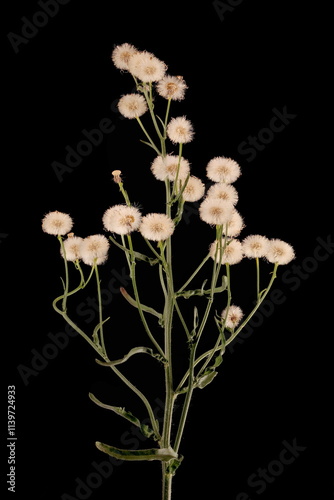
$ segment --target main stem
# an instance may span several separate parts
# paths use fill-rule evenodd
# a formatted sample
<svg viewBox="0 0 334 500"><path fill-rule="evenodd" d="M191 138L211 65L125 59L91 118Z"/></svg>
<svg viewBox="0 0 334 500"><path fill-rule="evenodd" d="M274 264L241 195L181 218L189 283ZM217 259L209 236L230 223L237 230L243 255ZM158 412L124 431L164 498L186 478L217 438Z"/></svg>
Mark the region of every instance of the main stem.
<svg viewBox="0 0 334 500"><path fill-rule="evenodd" d="M160 245L161 255L164 260L164 265L167 278L167 295L165 301L165 309L164 314L166 319L164 333L164 341L165 357L167 361L165 365L165 389L166 395L164 413L164 420L161 444L163 448L169 448L171 445L171 436L172 416L175 397L173 387L172 354L172 325L174 309L174 291L172 267L172 253L171 236L166 242L165 252L166 250L166 256L164 259L164 249L162 244ZM168 463L162 462L162 500L170 500L172 488L172 475L168 468ZM171 218L171 210L170 201L171 197L170 190L170 183L166 179L166 199L167 215Z"/></svg>

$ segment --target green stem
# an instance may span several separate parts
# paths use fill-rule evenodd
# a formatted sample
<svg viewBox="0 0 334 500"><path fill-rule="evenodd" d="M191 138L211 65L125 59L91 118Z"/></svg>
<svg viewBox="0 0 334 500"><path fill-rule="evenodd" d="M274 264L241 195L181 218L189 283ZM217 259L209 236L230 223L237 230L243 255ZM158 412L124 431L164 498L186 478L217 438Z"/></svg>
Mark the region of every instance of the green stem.
<svg viewBox="0 0 334 500"><path fill-rule="evenodd" d="M166 242L165 246L160 242L159 244L162 262L165 268L167 279L167 296L165 301L164 314L165 319L166 319L164 327L164 341L165 357L168 362L164 365L165 373L165 388L166 396L165 400L164 419L162 438L162 446L167 448L170 446L172 419L172 415L174 403L173 377L172 362L172 327L174 308L174 291L172 265L172 252L171 237L169 237ZM166 180L166 210L169 217L171 216L170 195L170 185L168 180ZM166 258L164 254L166 248Z"/></svg>
<svg viewBox="0 0 334 500"><path fill-rule="evenodd" d="M184 284L176 293L178 294L182 292L188 285L198 273L210 257L210 256L209 252L206 256L195 270L189 278Z"/></svg>
<svg viewBox="0 0 334 500"><path fill-rule="evenodd" d="M235 337L239 334L256 312L258 310L266 296L269 292L277 275L276 275L278 264L275 264L270 281L267 288L262 292L261 299L256 304L252 310L246 318L225 343L216 342L216 344L214 348L207 351L199 356L195 361L194 365L195 367L202 361L215 352L221 351L224 347L233 341ZM175 394L178 395L181 393L183 387L186 382L189 375L189 369L183 377L175 390ZM220 333L218 339L221 339L221 335Z"/></svg>
<svg viewBox="0 0 334 500"><path fill-rule="evenodd" d="M148 412L150 419L150 421L156 437L159 440L161 437L159 431L158 424L151 406L149 402L142 392L127 379L115 366L111 365L110 367L114 372L143 402ZM110 360L106 357L105 361L110 362Z"/></svg>
<svg viewBox="0 0 334 500"><path fill-rule="evenodd" d="M161 133L160 129L155 116L154 109L152 91L152 82L150 82L149 85L149 92L147 92L147 88L144 84L143 90L148 106L152 121L157 134L162 146L164 142L164 137Z"/></svg>
<svg viewBox="0 0 334 500"><path fill-rule="evenodd" d="M130 270L130 274L132 282L135 298L137 304L137 308L142 322L146 332L148 335L151 341L162 356L165 357L164 351L160 346L152 334L149 327L141 305L137 284L135 268L136 268L136 262L133 247L131 235L127 235L130 253L131 257Z"/></svg>
<svg viewBox="0 0 334 500"><path fill-rule="evenodd" d="M170 109L171 103L171 99L168 99L167 104L165 116L164 125L163 140L161 141L162 149L162 156L166 156L166 147L167 131L167 127Z"/></svg>
<svg viewBox="0 0 334 500"><path fill-rule="evenodd" d="M187 377L189 380L185 400L183 406L176 437L174 449L178 451L184 430L185 423L189 410L194 387L194 372L196 352L198 345L209 315L212 305L214 296L214 292L218 278L221 266L221 258L219 255L219 260L217 265L216 259L214 259L211 283L211 292L199 329L195 334L196 338L190 349L190 357L189 368L187 373ZM216 255L219 249L219 254L221 255L221 244L217 246ZM221 236L219 240L221 242Z"/></svg>
<svg viewBox="0 0 334 500"><path fill-rule="evenodd" d="M257 294L257 301L261 300L260 299L260 271L259 258L257 257L255 258L256 266L256 276Z"/></svg>
<svg viewBox="0 0 334 500"><path fill-rule="evenodd" d="M127 205L127 206L131 206L131 204L127 193L125 189L124 188L123 182L119 182L119 184L118 182L119 188L124 198Z"/></svg>
<svg viewBox="0 0 334 500"><path fill-rule="evenodd" d="M169 115L171 103L171 99L168 99L167 102L166 112L165 116L164 127L164 139L168 138L167 137L167 126Z"/></svg>
<svg viewBox="0 0 334 500"><path fill-rule="evenodd" d="M258 309L269 292L275 279L277 276L277 271L278 265L279 264L275 263L271 278L267 288L260 294L261 298L260 298L251 312L232 335L227 339L226 344L227 345L233 341L234 339L240 332L252 317Z"/></svg>
<svg viewBox="0 0 334 500"><path fill-rule="evenodd" d="M65 247L63 241L62 235L58 235L58 239L60 243L62 253L64 262L65 274L65 281L63 298L62 303L62 310L66 312L67 295L68 297L69 282L68 263L66 258L66 254Z"/></svg>
<svg viewBox="0 0 334 500"><path fill-rule="evenodd" d="M207 321L213 303L215 290L221 267L222 255L225 249L226 243L226 237L225 239L224 248L222 245L222 226L216 226L216 236L217 242L215 256L213 264L211 282L210 290L211 290L207 305L199 328L197 334L196 346L195 348L196 350Z"/></svg>
<svg viewBox="0 0 334 500"><path fill-rule="evenodd" d="M232 298L231 289L230 265L227 262L225 265L226 270L227 284L227 300L225 320L223 322L222 330L219 335L214 347L208 356L205 362L198 372L197 377L199 378L206 368L211 361L220 344L224 349L225 345L224 332L226 320L231 303ZM219 342L222 341L222 345L221 342Z"/></svg>
<svg viewBox="0 0 334 500"><path fill-rule="evenodd" d="M151 147L155 150L158 155L160 155L162 154L156 146L148 133L145 128L142 122L139 117L136 117L137 121L139 124L144 133L148 140Z"/></svg>
<svg viewBox="0 0 334 500"><path fill-rule="evenodd" d="M95 261L94 266L95 274L96 278L97 290L98 299L99 319L99 326L100 338L99 336L101 348L103 353L106 354L104 337L103 328L103 322L102 305L101 290L98 266Z"/></svg>
<svg viewBox="0 0 334 500"><path fill-rule="evenodd" d="M187 417L194 388L194 374L195 358L196 344L192 344L190 349L189 372L189 379L187 391L179 423L174 445L173 448L176 453L178 452L183 434Z"/></svg>
<svg viewBox="0 0 334 500"><path fill-rule="evenodd" d="M171 500L172 496L172 481L173 477L171 473L169 473L168 468L168 463L162 461L162 500Z"/></svg>
<svg viewBox="0 0 334 500"><path fill-rule="evenodd" d="M158 426L152 408L147 399L142 392L129 381L115 366L111 365L110 367L113 371L134 393L141 399L147 410L150 418L151 424L157 438L160 439L161 435L160 437ZM70 319L66 312L59 309L54 303L53 305L56 312L60 314L69 325L86 340L91 347L96 351L103 360L109 363L110 361L107 355L102 351L100 347L95 344L83 330Z"/></svg>
<svg viewBox="0 0 334 500"><path fill-rule="evenodd" d="M182 155L183 144L179 142L178 164L177 169L173 186L171 201L172 203L177 200L176 194L178 190L178 187L177 182L178 184L180 166Z"/></svg>
<svg viewBox="0 0 334 500"><path fill-rule="evenodd" d="M191 335L184 319L178 304L176 298L175 300L175 308L176 310L183 327L187 336L188 340L192 339L191 338Z"/></svg>
<svg viewBox="0 0 334 500"><path fill-rule="evenodd" d="M67 297L80 289L84 288L90 279L95 269L96 272L97 265L92 266L90 276L86 282L83 281L83 274L79 263L76 263L77 268L80 269L81 281L79 286L70 292L68 291L69 287L68 265L66 259L65 251L61 237L58 237L63 251L63 256L65 263L65 281L64 294L54 299L52 304L55 311L62 316L65 321L78 333L84 338L87 342L97 353L103 360L109 363L110 361L105 351L101 349L101 346L95 344L85 332L75 323L71 319L67 314L66 309L67 301ZM152 427L158 440L161 438L157 422L152 408L144 394L127 379L115 366L111 365L110 367L117 376L141 399L147 410L149 415ZM62 299L62 310L57 305L57 303ZM99 290L99 277L97 272L96 276ZM101 303L101 296L99 293L99 306ZM102 329L102 318L100 314L100 323ZM163 356L163 352L160 347L160 351ZM102 335L101 340L104 339Z"/></svg>
<svg viewBox="0 0 334 500"><path fill-rule="evenodd" d="M148 239L144 238L145 241L148 246L152 252L159 260L159 261L161 260L161 256L154 248Z"/></svg>

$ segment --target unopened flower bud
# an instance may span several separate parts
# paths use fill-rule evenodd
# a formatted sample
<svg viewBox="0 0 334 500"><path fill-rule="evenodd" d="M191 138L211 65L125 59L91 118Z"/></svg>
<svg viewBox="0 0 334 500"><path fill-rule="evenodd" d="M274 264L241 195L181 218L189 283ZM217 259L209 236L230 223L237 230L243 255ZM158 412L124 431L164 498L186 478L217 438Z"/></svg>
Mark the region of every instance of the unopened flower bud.
<svg viewBox="0 0 334 500"><path fill-rule="evenodd" d="M118 184L122 182L121 177L121 170L116 170L112 171L112 173L114 182Z"/></svg>

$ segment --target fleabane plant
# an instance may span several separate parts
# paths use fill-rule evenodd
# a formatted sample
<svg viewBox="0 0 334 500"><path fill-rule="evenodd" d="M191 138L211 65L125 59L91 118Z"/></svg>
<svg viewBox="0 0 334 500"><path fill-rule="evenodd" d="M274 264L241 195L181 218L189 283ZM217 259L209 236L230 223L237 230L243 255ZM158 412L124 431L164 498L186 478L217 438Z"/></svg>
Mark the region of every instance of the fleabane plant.
<svg viewBox="0 0 334 500"><path fill-rule="evenodd" d="M46 214L42 222L43 231L58 238L65 271L62 294L53 301L53 307L88 343L98 356L96 361L119 377L128 389L134 392L146 409L150 425L142 423L129 409L113 406L110 401L102 402L93 394L89 395L93 402L138 426L143 435L154 443L151 447L135 450L121 449L97 440L96 445L98 449L118 459L131 461L150 460L160 461L162 466L162 500L170 500L172 493L172 480L182 461L181 444L191 401L195 390L204 388L215 379L226 349L247 324L268 294L276 277L279 266L289 263L294 257L294 249L286 242L254 233L240 240L240 234L245 229L244 219L236 208L239 196L234 184L241 175L241 168L235 160L222 156L211 158L203 169L203 174L211 183L207 190L202 179L192 175L190 162L184 155L185 146L194 139L195 129L187 116L171 116L172 102L185 99L187 86L183 78L167 74L167 65L150 52L140 50L125 42L113 49L112 60L116 67L134 79L137 91L122 96L118 103L119 112L125 117L137 123L143 136L143 142L153 150L151 164L147 166L147 174L166 186L160 212L144 213L134 204L124 186L121 170L113 170L112 175L121 200L101 213L101 227L98 233L84 237L73 234L73 220L69 214L55 211ZM107 348L106 317L102 306L99 268L107 261L110 252L123 252L131 281L131 289L121 291L127 305L136 309L147 339L147 346L130 345L122 358L116 360ZM185 203L199 202L199 224L207 223L212 230L212 240L207 242L207 250L184 282L180 284L173 272L173 253L183 254L184 248L174 248L174 236L184 222L183 215ZM163 377L165 398L163 423L158 422L144 390L138 388L135 380L130 380L122 369L129 359L139 355L151 356L160 366ZM84 331L68 313L68 303L92 281L96 283L99 315L93 331ZM233 303L231 269L244 259L254 261L254 301L248 307ZM137 281L136 266L139 262L158 277L158 290L154 290L155 296L160 294L163 305L161 311L141 302L141 293L146 284ZM175 334L180 338L180 329L189 353L184 360L173 356L173 338ZM216 333L210 349L203 349L201 341L208 330L212 339L212 328ZM157 116L155 103L159 98L165 106L164 117ZM185 373L177 380L175 376L175 363L181 363ZM267 286L261 289L260 271L267 270ZM202 297L203 306L201 310L192 303L192 297ZM145 254L136 249L137 238L142 239L142 243L147 250ZM185 306L190 307L192 319L189 325L189 314L185 315ZM201 286L197 289L192 284L201 276ZM73 272L77 274L76 286L71 285ZM117 311L107 311L107 315L117 315ZM153 132L148 132L147 119ZM124 165L126 173L131 168ZM175 413L176 400L179 411Z"/></svg>

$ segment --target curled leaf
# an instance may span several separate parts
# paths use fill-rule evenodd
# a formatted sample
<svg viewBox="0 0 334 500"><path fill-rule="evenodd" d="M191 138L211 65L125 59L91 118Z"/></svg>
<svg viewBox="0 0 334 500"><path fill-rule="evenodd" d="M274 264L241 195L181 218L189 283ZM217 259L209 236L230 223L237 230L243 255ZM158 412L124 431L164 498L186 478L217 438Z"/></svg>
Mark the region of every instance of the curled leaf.
<svg viewBox="0 0 334 500"><path fill-rule="evenodd" d="M109 361L102 361L98 359L96 359L96 361L99 365L104 366L113 366L124 363L125 362L132 356L136 354L141 353L147 354L157 359L162 362L166 361L164 357L163 356L159 354L154 352L153 349L141 346L132 349L122 358L117 360Z"/></svg>
<svg viewBox="0 0 334 500"><path fill-rule="evenodd" d="M142 422L130 412L121 407L117 407L105 404L100 401L91 393L89 393L89 397L94 403L103 408L110 410L129 421L135 425L140 428L141 431L144 436L149 438L154 437L154 432L148 425L140 423Z"/></svg>
<svg viewBox="0 0 334 500"><path fill-rule="evenodd" d="M210 383L211 383L214 378L216 377L217 373L215 370L209 371L198 379L195 385L201 389L205 387Z"/></svg>
<svg viewBox="0 0 334 500"><path fill-rule="evenodd" d="M170 448L156 449L155 448L140 450L130 450L120 449L100 442L96 442L96 446L99 450L120 460L139 461L147 460L150 461L152 460L167 461L178 458L176 452Z"/></svg>
<svg viewBox="0 0 334 500"><path fill-rule="evenodd" d="M131 297L128 293L123 287L120 288L121 293L126 300L134 307L136 308L140 305L141 310L155 316L160 320L158 321L162 321L162 314L156 311L152 308L141 304L138 305L137 301Z"/></svg>

